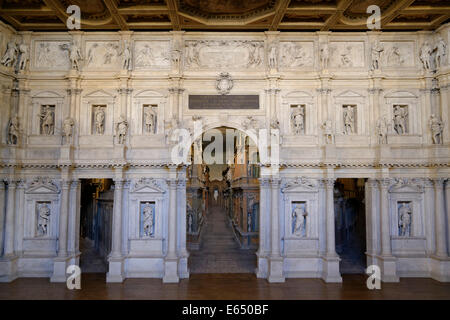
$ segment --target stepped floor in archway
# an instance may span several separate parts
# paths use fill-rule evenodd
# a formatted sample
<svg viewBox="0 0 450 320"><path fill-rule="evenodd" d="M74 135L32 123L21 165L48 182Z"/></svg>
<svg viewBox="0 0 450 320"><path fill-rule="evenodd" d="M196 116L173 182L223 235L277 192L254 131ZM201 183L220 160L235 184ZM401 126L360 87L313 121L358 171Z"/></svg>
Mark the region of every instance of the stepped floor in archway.
<svg viewBox="0 0 450 320"><path fill-rule="evenodd" d="M209 214L208 214L200 249L195 251L190 251L189 263L190 273L251 273L255 272L256 264L256 257L255 250L245 249L241 249L234 237L232 228L229 224L229 222L223 209L218 207L212 207Z"/></svg>

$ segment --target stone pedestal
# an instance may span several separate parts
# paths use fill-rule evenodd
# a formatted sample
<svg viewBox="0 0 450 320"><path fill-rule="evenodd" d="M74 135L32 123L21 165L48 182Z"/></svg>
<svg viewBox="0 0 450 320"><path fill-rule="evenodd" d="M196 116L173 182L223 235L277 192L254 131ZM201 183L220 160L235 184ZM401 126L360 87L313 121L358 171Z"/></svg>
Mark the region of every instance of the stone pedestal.
<svg viewBox="0 0 450 320"><path fill-rule="evenodd" d="M381 280L384 282L399 282L399 278L397 275L397 260L395 257L391 256L377 256L377 264L380 268L381 274Z"/></svg>
<svg viewBox="0 0 450 320"><path fill-rule="evenodd" d="M178 271L177 269L178 263L178 259L176 258L166 258L164 264L164 272L163 283L178 283L179 281Z"/></svg>
<svg viewBox="0 0 450 320"><path fill-rule="evenodd" d="M50 282L66 282L67 277L66 276L66 272L67 268L70 264L71 257L58 257L54 259L53 268L53 273L50 279Z"/></svg>
<svg viewBox="0 0 450 320"><path fill-rule="evenodd" d="M117 258L111 257L108 259L109 265L109 270L106 277L106 282L111 283L119 283L123 282L124 278L124 273L123 258Z"/></svg>
<svg viewBox="0 0 450 320"><path fill-rule="evenodd" d="M114 148L113 154L113 158L116 160L122 160L126 158L126 146L124 145L115 145Z"/></svg>
<svg viewBox="0 0 450 320"><path fill-rule="evenodd" d="M13 281L18 278L18 273L17 275L18 267L18 257L16 256L5 256L1 258L0 259L0 283L12 282Z"/></svg>
<svg viewBox="0 0 450 320"><path fill-rule="evenodd" d="M336 163L337 159L337 155L336 146L332 144L326 144L324 147L324 158L326 163Z"/></svg>
<svg viewBox="0 0 450 320"><path fill-rule="evenodd" d="M340 274L339 267L340 258L337 255L333 257L323 257L323 271L322 278L325 282L330 283L340 283L342 282L342 278Z"/></svg>
<svg viewBox="0 0 450 320"><path fill-rule="evenodd" d="M60 147L60 160L67 161L69 161L73 159L73 146L71 145L64 145Z"/></svg>
<svg viewBox="0 0 450 320"><path fill-rule="evenodd" d="M391 158L391 149L389 145L383 144L382 145L378 145L376 148L376 154L378 159L381 160L387 160Z"/></svg>
<svg viewBox="0 0 450 320"><path fill-rule="evenodd" d="M266 255L258 252L256 253L257 257L257 267L255 271L257 278L267 278L268 276L268 271L269 267L268 263L268 259Z"/></svg>
<svg viewBox="0 0 450 320"><path fill-rule="evenodd" d="M269 260L269 270L268 281L271 283L281 283L285 282L285 279L283 270L283 266L284 262L282 257L271 257Z"/></svg>
<svg viewBox="0 0 450 320"><path fill-rule="evenodd" d="M189 278L190 274L190 272L188 266L188 258L189 254L187 254L184 256L179 257L178 262L178 268L179 278L184 279L185 279Z"/></svg>
<svg viewBox="0 0 450 320"><path fill-rule="evenodd" d="M444 258L436 256L432 256L430 260L431 278L438 281L443 282L450 282L450 259L448 258Z"/></svg>

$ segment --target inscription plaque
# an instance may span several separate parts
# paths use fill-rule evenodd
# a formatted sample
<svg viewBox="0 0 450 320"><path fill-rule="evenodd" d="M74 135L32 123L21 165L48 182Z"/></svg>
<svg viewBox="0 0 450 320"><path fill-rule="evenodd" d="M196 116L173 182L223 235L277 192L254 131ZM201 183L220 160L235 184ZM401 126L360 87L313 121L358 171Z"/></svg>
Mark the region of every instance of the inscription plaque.
<svg viewBox="0 0 450 320"><path fill-rule="evenodd" d="M189 95L189 109L207 109L211 110L226 109L259 109L259 95Z"/></svg>

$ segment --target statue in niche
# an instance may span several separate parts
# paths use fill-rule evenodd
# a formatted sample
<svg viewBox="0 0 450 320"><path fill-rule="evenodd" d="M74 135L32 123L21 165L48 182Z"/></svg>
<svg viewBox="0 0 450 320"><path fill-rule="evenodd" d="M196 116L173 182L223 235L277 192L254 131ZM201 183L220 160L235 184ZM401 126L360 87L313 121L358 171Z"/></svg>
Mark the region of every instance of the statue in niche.
<svg viewBox="0 0 450 320"><path fill-rule="evenodd" d="M47 135L53 135L54 133L55 118L53 108L49 105L45 106L43 106L43 110L39 116L41 120L41 130L42 134Z"/></svg>
<svg viewBox="0 0 450 320"><path fill-rule="evenodd" d="M295 108L294 109L291 114L291 120L293 131L295 135L299 135L304 134L305 130L304 123L305 114L304 107L300 105Z"/></svg>
<svg viewBox="0 0 450 320"><path fill-rule="evenodd" d="M293 235L299 236L302 237L306 237L306 230L307 216L308 214L304 207L304 204L297 203L294 208L292 212L292 231Z"/></svg>
<svg viewBox="0 0 450 320"><path fill-rule="evenodd" d="M145 203L143 208L142 210L143 232L145 237L152 237L154 234L154 216L153 207L150 202L146 202L148 203Z"/></svg>
<svg viewBox="0 0 450 320"><path fill-rule="evenodd" d="M277 45L274 41L270 46L269 48L268 57L268 64L270 69L276 69L277 67Z"/></svg>
<svg viewBox="0 0 450 320"><path fill-rule="evenodd" d="M424 69L428 71L430 71L432 68L431 63L431 59L432 49L427 40L422 46L420 50L420 60L422 61Z"/></svg>
<svg viewBox="0 0 450 320"><path fill-rule="evenodd" d="M435 59L436 67L439 68L445 64L447 52L447 46L442 37L439 37L438 41L435 48L436 52Z"/></svg>
<svg viewBox="0 0 450 320"><path fill-rule="evenodd" d="M124 40L124 45L122 55L123 64L122 65L123 70L131 70L131 64L132 54L127 40Z"/></svg>
<svg viewBox="0 0 450 320"><path fill-rule="evenodd" d="M407 203L403 202L398 209L399 223L399 236L406 237L410 237L411 235L411 217L412 211L410 207L409 203Z"/></svg>
<svg viewBox="0 0 450 320"><path fill-rule="evenodd" d="M11 117L11 118L8 125L8 144L13 145L17 145L19 136L20 129L19 126L19 120L17 115L15 115Z"/></svg>
<svg viewBox="0 0 450 320"><path fill-rule="evenodd" d="M376 130L377 130L378 142L380 144L387 144L388 123L386 116L382 116L384 117L380 117L377 121Z"/></svg>
<svg viewBox="0 0 450 320"><path fill-rule="evenodd" d="M18 49L16 44L14 41L10 41L7 45L7 48L5 53L0 62L3 65L7 67L13 66L17 59L18 51Z"/></svg>
<svg viewBox="0 0 450 320"><path fill-rule="evenodd" d="M19 47L19 53L18 68L20 71L24 71L26 68L27 64L29 60L29 56L28 47L26 44L22 43Z"/></svg>
<svg viewBox="0 0 450 320"><path fill-rule="evenodd" d="M329 45L326 43L325 42L322 46L320 53L320 55L321 65L323 69L327 69L328 68L329 60Z"/></svg>
<svg viewBox="0 0 450 320"><path fill-rule="evenodd" d="M394 130L395 130L397 134L405 134L406 132L406 118L408 114L407 108L405 107L400 107L399 105L395 105L397 106L394 106Z"/></svg>
<svg viewBox="0 0 450 320"><path fill-rule="evenodd" d="M144 108L144 119L145 131L148 133L155 133L155 120L156 116L151 106L148 106Z"/></svg>
<svg viewBox="0 0 450 320"><path fill-rule="evenodd" d="M118 137L118 144L124 144L125 142L126 137L128 129L128 123L124 115L121 115L117 124L116 125L116 130Z"/></svg>
<svg viewBox="0 0 450 320"><path fill-rule="evenodd" d="M47 203L42 203L38 209L38 222L37 227L38 235L40 236L44 236L48 235L48 224L51 211Z"/></svg>
<svg viewBox="0 0 450 320"><path fill-rule="evenodd" d="M324 129L325 143L328 144L333 144L334 142L334 137L332 125L332 121L330 120L326 120L322 126L323 131Z"/></svg>
<svg viewBox="0 0 450 320"><path fill-rule="evenodd" d="M349 45L346 49L347 51L341 54L341 65L344 67L351 67L353 63L352 64L351 55L352 55L351 53L352 47L350 46Z"/></svg>
<svg viewBox="0 0 450 320"><path fill-rule="evenodd" d="M71 64L71 68L74 70L80 70L80 66L79 61L82 60L82 56L79 48L76 42L72 40L71 44L65 44L60 47L64 50L68 50L69 54L69 59Z"/></svg>
<svg viewBox="0 0 450 320"><path fill-rule="evenodd" d="M430 117L429 124L431 131L433 144L441 144L443 143L442 134L444 125L443 124L442 120L434 114L433 113Z"/></svg>
<svg viewBox="0 0 450 320"><path fill-rule="evenodd" d="M379 70L380 65L380 61L381 55L384 50L384 48L377 39L373 45L372 44L371 55L372 64L371 69L374 70Z"/></svg>
<svg viewBox="0 0 450 320"><path fill-rule="evenodd" d="M95 133L98 134L102 135L104 134L105 112L103 109L103 107L98 107L95 112L94 114L95 126Z"/></svg>
<svg viewBox="0 0 450 320"><path fill-rule="evenodd" d="M343 111L344 129L344 134L352 134L355 132L354 127L354 121L355 123L354 114L354 108L351 106L345 106Z"/></svg>
<svg viewBox="0 0 450 320"><path fill-rule="evenodd" d="M63 123L63 134L64 144L69 144L72 142L73 130L75 123L73 119L69 117L70 118L66 118Z"/></svg>

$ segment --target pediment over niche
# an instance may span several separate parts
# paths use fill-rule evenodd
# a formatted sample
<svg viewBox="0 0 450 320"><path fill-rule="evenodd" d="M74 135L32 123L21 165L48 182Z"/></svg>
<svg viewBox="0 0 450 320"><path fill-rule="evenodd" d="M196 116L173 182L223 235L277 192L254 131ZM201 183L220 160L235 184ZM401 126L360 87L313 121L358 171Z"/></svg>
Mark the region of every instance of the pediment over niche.
<svg viewBox="0 0 450 320"><path fill-rule="evenodd" d="M423 182L419 179L395 179L393 184L388 190L392 193L400 192L398 193L420 193L424 191Z"/></svg>
<svg viewBox="0 0 450 320"><path fill-rule="evenodd" d="M287 93L285 96L285 98L311 98L312 96L311 94L305 91L294 91Z"/></svg>
<svg viewBox="0 0 450 320"><path fill-rule="evenodd" d="M396 92L392 92L385 95L385 98L416 98L418 97L414 94L408 91L394 91Z"/></svg>
<svg viewBox="0 0 450 320"><path fill-rule="evenodd" d="M135 182L134 184L134 188L133 186L132 192L141 193L165 193L166 191L165 186L165 182L163 185L163 182L152 178L142 178Z"/></svg>
<svg viewBox="0 0 450 320"><path fill-rule="evenodd" d="M352 98L358 98L365 97L357 92L350 90L346 90L335 97Z"/></svg>
<svg viewBox="0 0 450 320"><path fill-rule="evenodd" d="M25 193L46 194L52 194L59 193L59 189L55 182L54 181L44 177L37 177L30 183L28 188Z"/></svg>
<svg viewBox="0 0 450 320"><path fill-rule="evenodd" d="M165 96L159 92L152 90L145 90L140 92L135 95L135 98L160 98Z"/></svg>
<svg viewBox="0 0 450 320"><path fill-rule="evenodd" d="M293 179L289 180L282 186L281 191L284 193L307 192L316 192L317 190L317 182L312 179L305 178L303 177Z"/></svg>
<svg viewBox="0 0 450 320"><path fill-rule="evenodd" d="M41 91L43 92L39 92L32 96L32 98L62 98L64 97L55 92L51 91Z"/></svg>
<svg viewBox="0 0 450 320"><path fill-rule="evenodd" d="M85 96L87 98L113 98L116 97L112 94L111 94L104 90L97 90L90 93Z"/></svg>

